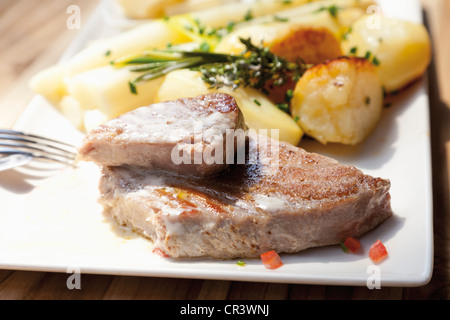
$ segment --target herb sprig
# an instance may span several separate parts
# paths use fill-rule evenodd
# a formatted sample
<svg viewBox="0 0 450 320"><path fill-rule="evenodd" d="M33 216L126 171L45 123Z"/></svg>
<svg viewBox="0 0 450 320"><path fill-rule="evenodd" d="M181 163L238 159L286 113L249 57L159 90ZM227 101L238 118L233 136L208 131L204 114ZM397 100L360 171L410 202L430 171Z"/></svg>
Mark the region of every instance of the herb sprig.
<svg viewBox="0 0 450 320"><path fill-rule="evenodd" d="M130 66L130 71L142 73L137 77L129 82L131 92L137 95L137 84L158 78L178 69L191 69L200 71L204 82L216 89L226 86L236 89L241 86L254 88L267 93L266 86L269 82L276 86L281 86L287 83L290 79L297 81L310 66L305 63L299 58L297 62L291 62L272 53L268 48L253 45L250 39L239 39L245 47L245 51L240 55L232 55L198 51L156 50L148 51L141 55L122 58L111 63L118 67Z"/></svg>
<svg viewBox="0 0 450 320"><path fill-rule="evenodd" d="M306 64L300 59L296 62L291 62L278 56L273 53L266 47L253 45L250 39L244 39L240 38L241 43L245 45L246 50L244 54L240 56L235 56L234 61L227 63L215 63L203 65L199 68L203 76L203 80L214 88L218 89L224 86L231 86L234 90L240 86L255 88L267 93L266 84L271 83L276 86L281 86L287 83L291 77L296 82L310 66Z"/></svg>
<svg viewBox="0 0 450 320"><path fill-rule="evenodd" d="M157 50L145 51L142 55L121 58L110 63L119 68L127 66L129 67L130 72L140 73L141 74L129 82L130 91L134 94L137 94L137 87L140 83L149 81L163 76L174 70L189 68L195 68L200 66L205 63L220 62L224 63L230 61L230 55L214 54L206 52L194 51Z"/></svg>

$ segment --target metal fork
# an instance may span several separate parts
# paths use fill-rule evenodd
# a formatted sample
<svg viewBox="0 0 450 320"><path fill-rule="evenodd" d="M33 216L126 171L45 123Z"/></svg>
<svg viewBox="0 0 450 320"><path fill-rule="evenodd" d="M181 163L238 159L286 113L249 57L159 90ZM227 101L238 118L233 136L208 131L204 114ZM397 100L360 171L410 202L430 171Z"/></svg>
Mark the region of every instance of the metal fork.
<svg viewBox="0 0 450 320"><path fill-rule="evenodd" d="M77 148L67 143L41 136L18 131L4 129L0 129L0 171L3 171L27 164L33 160L37 160L57 163L70 166L74 165L76 154L77 156Z"/></svg>

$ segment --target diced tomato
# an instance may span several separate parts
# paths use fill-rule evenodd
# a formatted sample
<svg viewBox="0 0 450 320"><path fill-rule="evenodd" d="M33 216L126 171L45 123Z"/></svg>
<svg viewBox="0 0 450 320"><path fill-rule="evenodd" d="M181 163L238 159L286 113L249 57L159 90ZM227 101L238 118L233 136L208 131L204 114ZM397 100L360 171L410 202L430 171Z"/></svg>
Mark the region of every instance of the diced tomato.
<svg viewBox="0 0 450 320"><path fill-rule="evenodd" d="M350 252L355 253L360 249L361 245L358 239L351 237L350 237L346 239L343 244Z"/></svg>
<svg viewBox="0 0 450 320"><path fill-rule="evenodd" d="M165 258L171 257L165 253L165 252L158 248L156 248L151 252L153 253Z"/></svg>
<svg viewBox="0 0 450 320"><path fill-rule="evenodd" d="M379 240L372 245L369 252L369 256L372 261L376 263L380 262L385 259L388 255L388 253L384 244Z"/></svg>
<svg viewBox="0 0 450 320"><path fill-rule="evenodd" d="M261 259L264 265L267 269L276 269L282 266L283 264L281 259L279 255L273 250L272 250L265 253L261 254Z"/></svg>

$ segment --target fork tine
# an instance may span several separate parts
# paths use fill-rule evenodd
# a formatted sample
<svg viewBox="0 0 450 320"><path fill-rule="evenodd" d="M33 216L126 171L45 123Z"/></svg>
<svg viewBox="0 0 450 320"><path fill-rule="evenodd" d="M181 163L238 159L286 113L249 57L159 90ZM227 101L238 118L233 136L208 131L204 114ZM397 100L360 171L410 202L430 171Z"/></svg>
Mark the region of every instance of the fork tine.
<svg viewBox="0 0 450 320"><path fill-rule="evenodd" d="M64 142L37 135L30 134L18 131L4 129L0 129L0 154L7 155L16 154L29 155L36 159L46 160L56 162L72 165L74 164L77 153L76 147Z"/></svg>
<svg viewBox="0 0 450 320"><path fill-rule="evenodd" d="M13 148L0 148L0 154L5 155L21 154L24 155L31 155L31 153L23 151L18 150Z"/></svg>
<svg viewBox="0 0 450 320"><path fill-rule="evenodd" d="M14 141L18 144L26 145L29 144L47 148L52 149L52 150L64 153L69 154L73 157L77 154L74 150L70 150L54 145L44 142L45 143L34 140L28 139L10 135L4 136L0 134L0 141L3 140Z"/></svg>
<svg viewBox="0 0 450 320"><path fill-rule="evenodd" d="M50 156L62 157L68 159L72 159L74 158L74 154L70 152L57 153L37 147L24 144L16 143L18 144L12 143L4 143L0 141L0 147L8 147L26 151L33 152L39 152L45 154L52 155Z"/></svg>
<svg viewBox="0 0 450 320"><path fill-rule="evenodd" d="M56 157L49 154L41 154L30 152L18 150L17 148L4 148L0 147L0 155L10 156L11 155L20 155L29 156L33 158L34 159L38 159L43 160L60 163L66 165L74 165L74 159L66 158L63 157L61 158Z"/></svg>
<svg viewBox="0 0 450 320"><path fill-rule="evenodd" d="M33 138L39 140L50 142L68 147L75 149L76 149L76 147L70 144L61 141L48 138L43 136L31 134L20 131L11 130L5 129L0 129L0 134L16 136L21 136L29 138Z"/></svg>
<svg viewBox="0 0 450 320"><path fill-rule="evenodd" d="M76 152L76 147L68 143L38 135L27 133L20 131L11 130L5 129L0 129L0 135L4 135L5 138L9 136L12 137L19 137L19 139L26 139L28 143L29 142L34 141L43 141L58 145L61 147L63 146L72 149L75 154Z"/></svg>
<svg viewBox="0 0 450 320"><path fill-rule="evenodd" d="M29 134L17 131L8 130L0 129L0 140L10 140L27 144L38 145L41 147L51 148L60 152L69 153L73 158L77 153L76 147L64 142L59 141L41 136Z"/></svg>

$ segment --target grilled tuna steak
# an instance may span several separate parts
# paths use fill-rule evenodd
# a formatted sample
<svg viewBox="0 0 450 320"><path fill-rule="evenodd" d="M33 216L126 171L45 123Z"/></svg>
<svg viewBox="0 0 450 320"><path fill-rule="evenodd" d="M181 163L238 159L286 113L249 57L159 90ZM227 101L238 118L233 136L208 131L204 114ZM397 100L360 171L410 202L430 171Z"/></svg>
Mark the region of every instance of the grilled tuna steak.
<svg viewBox="0 0 450 320"><path fill-rule="evenodd" d="M220 259L254 257L269 250L291 253L314 247L336 244L350 236L358 237L377 226L392 215L390 206L389 181L366 175L354 167L340 164L335 160L280 142L278 153L271 152L274 141L269 139L271 144L261 143L260 136L249 134L246 163L234 165L220 175L210 178L192 178L133 167L105 167L100 181L101 201L105 209L121 224L129 226L153 241L156 248L175 258L196 257L211 257Z"/></svg>
<svg viewBox="0 0 450 320"><path fill-rule="evenodd" d="M227 168L227 158L233 159L237 146L237 138L227 143L227 131L233 132L238 129L244 129L245 125L243 117L233 97L229 95L218 93L160 103L136 109L108 122L89 133L85 138L79 152L79 159L85 161L92 161L102 166L112 166L127 165L144 167L152 169L161 169L196 176L207 176L217 174Z"/></svg>

